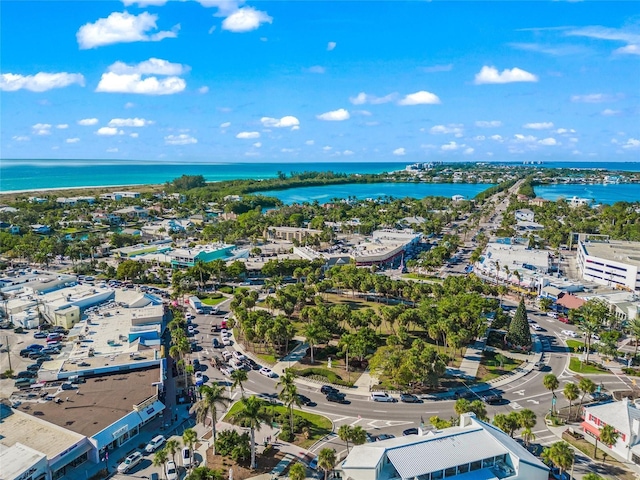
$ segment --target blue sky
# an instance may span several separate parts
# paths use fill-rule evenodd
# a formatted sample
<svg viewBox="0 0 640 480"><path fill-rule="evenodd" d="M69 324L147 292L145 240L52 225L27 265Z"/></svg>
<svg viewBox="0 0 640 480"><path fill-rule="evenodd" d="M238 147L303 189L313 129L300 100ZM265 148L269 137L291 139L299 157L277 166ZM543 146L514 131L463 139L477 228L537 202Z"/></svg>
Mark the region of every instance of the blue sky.
<svg viewBox="0 0 640 480"><path fill-rule="evenodd" d="M345 2L202 0L197 1L129 0L122 2L2 1L0 75L1 158L121 159L274 162L369 161L495 161L515 160L640 161L640 10L637 2L437 2Z"/></svg>

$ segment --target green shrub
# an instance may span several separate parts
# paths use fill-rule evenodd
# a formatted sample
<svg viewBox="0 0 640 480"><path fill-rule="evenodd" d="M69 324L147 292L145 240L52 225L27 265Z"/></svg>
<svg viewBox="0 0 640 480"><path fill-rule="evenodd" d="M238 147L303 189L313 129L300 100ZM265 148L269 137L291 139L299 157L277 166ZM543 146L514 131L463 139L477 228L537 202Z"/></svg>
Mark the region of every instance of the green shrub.
<svg viewBox="0 0 640 480"><path fill-rule="evenodd" d="M625 374L633 376L640 376L640 370L632 368L628 368L626 367L622 369Z"/></svg>
<svg viewBox="0 0 640 480"><path fill-rule="evenodd" d="M218 289L220 293L221 292L227 294L233 294L233 287L225 285L223 286L222 286Z"/></svg>
<svg viewBox="0 0 640 480"><path fill-rule="evenodd" d="M319 367L312 367L304 369L291 369L295 375L305 377L314 376L318 376L326 378L328 382L333 384L350 387L353 386L353 382L349 382L345 381L338 375L334 372L330 370Z"/></svg>
<svg viewBox="0 0 640 480"><path fill-rule="evenodd" d="M223 297L222 293L218 292L215 292L211 294L210 293L209 298L215 299L218 299Z"/></svg>
<svg viewBox="0 0 640 480"><path fill-rule="evenodd" d="M283 424L282 430L281 431L278 437L281 440L286 442L290 442L294 439L294 435L289 428L288 424Z"/></svg>

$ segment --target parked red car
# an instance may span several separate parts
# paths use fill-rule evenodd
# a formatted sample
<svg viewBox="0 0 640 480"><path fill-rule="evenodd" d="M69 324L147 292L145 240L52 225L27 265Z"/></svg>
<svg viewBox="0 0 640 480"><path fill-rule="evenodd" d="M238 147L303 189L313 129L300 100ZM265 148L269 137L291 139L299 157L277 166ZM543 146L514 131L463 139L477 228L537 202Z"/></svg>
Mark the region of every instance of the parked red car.
<svg viewBox="0 0 640 480"><path fill-rule="evenodd" d="M564 316L560 316L558 319L560 322L568 324L570 323L568 317Z"/></svg>

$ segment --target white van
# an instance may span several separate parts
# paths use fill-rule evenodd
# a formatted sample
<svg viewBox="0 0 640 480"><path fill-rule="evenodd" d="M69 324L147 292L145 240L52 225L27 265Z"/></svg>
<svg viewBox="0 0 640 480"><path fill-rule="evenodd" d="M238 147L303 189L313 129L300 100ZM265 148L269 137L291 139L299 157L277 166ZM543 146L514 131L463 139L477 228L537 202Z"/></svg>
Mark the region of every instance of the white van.
<svg viewBox="0 0 640 480"><path fill-rule="evenodd" d="M375 401L376 402L396 402L397 400L385 392L372 392L371 395L371 400Z"/></svg>

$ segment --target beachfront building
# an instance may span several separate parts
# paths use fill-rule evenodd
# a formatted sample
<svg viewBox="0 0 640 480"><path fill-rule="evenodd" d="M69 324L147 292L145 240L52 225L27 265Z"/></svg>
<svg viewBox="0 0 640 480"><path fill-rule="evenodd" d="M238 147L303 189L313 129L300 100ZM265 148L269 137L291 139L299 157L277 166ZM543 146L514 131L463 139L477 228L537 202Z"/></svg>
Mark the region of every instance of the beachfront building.
<svg viewBox="0 0 640 480"><path fill-rule="evenodd" d="M421 428L418 435L410 435L377 442L354 446L341 466L342 477L354 480L438 480L448 478L498 479L521 480L547 480L549 468L507 434L492 425L478 420L473 413L461 414L459 426L424 433Z"/></svg>
<svg viewBox="0 0 640 480"><path fill-rule="evenodd" d="M109 200L118 201L124 198L128 198L135 199L140 198L140 193L132 191L120 191L118 192L113 192L101 194L100 197L101 200Z"/></svg>
<svg viewBox="0 0 640 480"><path fill-rule="evenodd" d="M131 206L116 210L114 213L121 217L132 219L138 219L147 218L149 215L149 210L139 206Z"/></svg>
<svg viewBox="0 0 640 480"><path fill-rule="evenodd" d="M534 222L535 218L535 216L534 212L530 209L519 209L515 211L515 218L517 221Z"/></svg>
<svg viewBox="0 0 640 480"><path fill-rule="evenodd" d="M318 235L322 233L321 230L305 228L289 227L268 227L263 234L269 240L283 240L291 242L295 240L301 242L313 235Z"/></svg>
<svg viewBox="0 0 640 480"><path fill-rule="evenodd" d="M55 200L59 205L74 206L82 202L86 203L91 204L95 203L95 197L89 196L77 196L75 197L59 197Z"/></svg>
<svg viewBox="0 0 640 480"><path fill-rule="evenodd" d="M138 244L131 246L124 247L112 250L112 254L116 257L124 259L126 258L130 259L137 256L148 254L164 253L171 250L171 239L167 240L160 240L145 244Z"/></svg>
<svg viewBox="0 0 640 480"><path fill-rule="evenodd" d="M640 242L618 241L605 239L600 241L594 241L581 237L578 241L577 256L577 265L583 279L611 287L633 291L640 291Z"/></svg>
<svg viewBox="0 0 640 480"><path fill-rule="evenodd" d="M621 401L611 402L584 407L584 420L581 425L587 439L595 444L595 438L599 438L601 429L606 425L611 425L620 435L615 445L606 445L602 442L598 442L599 447L611 453L616 457L625 461L630 461L640 466L640 410L637 405L626 398Z"/></svg>
<svg viewBox="0 0 640 480"><path fill-rule="evenodd" d="M193 267L199 261L207 263L220 259L226 261L237 255L234 251L236 249L235 245L229 244L212 244L210 245L201 245L191 248L182 248L173 250L168 253L173 267Z"/></svg>

